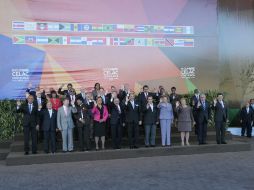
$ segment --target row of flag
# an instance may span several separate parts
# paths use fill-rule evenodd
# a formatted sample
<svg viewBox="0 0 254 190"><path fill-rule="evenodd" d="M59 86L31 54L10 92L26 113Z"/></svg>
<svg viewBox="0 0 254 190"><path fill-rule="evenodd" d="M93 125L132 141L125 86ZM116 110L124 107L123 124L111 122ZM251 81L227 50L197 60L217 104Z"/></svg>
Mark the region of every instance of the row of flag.
<svg viewBox="0 0 254 190"><path fill-rule="evenodd" d="M193 35L194 33L194 27L192 26L176 26L154 25L144 25L122 24L110 24L88 23L76 23L42 22L31 22L13 21L12 24L12 29L14 30L29 31L44 31L61 32L59 31L68 32L103 32L126 33L138 33L161 34L174 34L189 35Z"/></svg>
<svg viewBox="0 0 254 190"><path fill-rule="evenodd" d="M14 44L27 44L50 45L72 45L95 46L130 46L165 47L194 47L194 39L184 39L162 38L147 38L125 37L95 37L73 36L41 36L21 35L14 35L12 40Z"/></svg>

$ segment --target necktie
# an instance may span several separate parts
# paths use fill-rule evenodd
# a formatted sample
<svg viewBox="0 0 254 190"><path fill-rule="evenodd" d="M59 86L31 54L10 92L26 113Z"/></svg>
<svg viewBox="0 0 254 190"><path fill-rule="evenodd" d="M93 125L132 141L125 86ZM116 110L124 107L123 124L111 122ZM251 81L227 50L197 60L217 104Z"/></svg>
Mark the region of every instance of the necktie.
<svg viewBox="0 0 254 190"><path fill-rule="evenodd" d="M67 107L64 107L65 114L67 117Z"/></svg>
<svg viewBox="0 0 254 190"><path fill-rule="evenodd" d="M50 108L49 113L51 119L52 116L52 110Z"/></svg>
<svg viewBox="0 0 254 190"><path fill-rule="evenodd" d="M134 101L131 101L132 107L134 110Z"/></svg>
<svg viewBox="0 0 254 190"><path fill-rule="evenodd" d="M29 112L31 115L32 109L32 104L29 104Z"/></svg>
<svg viewBox="0 0 254 190"><path fill-rule="evenodd" d="M150 105L152 111L153 113L153 105Z"/></svg>
<svg viewBox="0 0 254 190"><path fill-rule="evenodd" d="M203 106L204 111L205 109L205 102L203 102L202 104Z"/></svg>
<svg viewBox="0 0 254 190"><path fill-rule="evenodd" d="M119 104L118 107L119 114L121 114L121 110Z"/></svg>

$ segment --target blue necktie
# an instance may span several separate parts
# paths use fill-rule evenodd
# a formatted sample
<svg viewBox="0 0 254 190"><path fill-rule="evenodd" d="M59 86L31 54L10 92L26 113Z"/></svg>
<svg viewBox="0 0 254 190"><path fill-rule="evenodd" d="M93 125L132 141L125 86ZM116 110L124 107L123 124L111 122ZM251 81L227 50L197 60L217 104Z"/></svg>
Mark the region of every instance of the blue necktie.
<svg viewBox="0 0 254 190"><path fill-rule="evenodd" d="M201 103L203 104L203 108L205 111L205 102Z"/></svg>
<svg viewBox="0 0 254 190"><path fill-rule="evenodd" d="M32 106L33 105L29 104L29 111L30 115L32 111Z"/></svg>

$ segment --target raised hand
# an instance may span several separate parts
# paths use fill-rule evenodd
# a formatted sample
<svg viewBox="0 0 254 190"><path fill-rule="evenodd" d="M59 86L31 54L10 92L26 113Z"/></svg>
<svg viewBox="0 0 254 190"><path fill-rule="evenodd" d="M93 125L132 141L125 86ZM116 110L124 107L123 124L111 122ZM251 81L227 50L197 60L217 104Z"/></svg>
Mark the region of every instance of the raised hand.
<svg viewBox="0 0 254 190"><path fill-rule="evenodd" d="M215 97L213 101L214 103L215 106L217 102L217 99Z"/></svg>
<svg viewBox="0 0 254 190"><path fill-rule="evenodd" d="M97 103L94 99L93 101L94 103L94 107L97 107Z"/></svg>
<svg viewBox="0 0 254 190"><path fill-rule="evenodd" d="M28 87L28 89L31 89L32 88L32 84L33 83L29 82Z"/></svg>
<svg viewBox="0 0 254 190"><path fill-rule="evenodd" d="M21 105L21 101L19 100L18 99L16 103L19 108Z"/></svg>
<svg viewBox="0 0 254 190"><path fill-rule="evenodd" d="M62 85L58 88L63 88L65 84L60 84Z"/></svg>
<svg viewBox="0 0 254 190"><path fill-rule="evenodd" d="M126 98L126 102L130 101L129 100L129 96L127 94Z"/></svg>
<svg viewBox="0 0 254 190"><path fill-rule="evenodd" d="M179 101L176 101L176 107L179 107L180 105Z"/></svg>
<svg viewBox="0 0 254 190"><path fill-rule="evenodd" d="M71 100L71 105L74 106L75 104L75 100L73 100L75 99Z"/></svg>

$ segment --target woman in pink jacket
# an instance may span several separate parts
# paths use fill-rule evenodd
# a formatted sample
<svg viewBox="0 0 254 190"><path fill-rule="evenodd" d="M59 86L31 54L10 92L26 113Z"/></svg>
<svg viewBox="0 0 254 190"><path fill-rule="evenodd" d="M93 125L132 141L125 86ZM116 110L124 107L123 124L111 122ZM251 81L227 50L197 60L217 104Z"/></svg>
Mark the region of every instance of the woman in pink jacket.
<svg viewBox="0 0 254 190"><path fill-rule="evenodd" d="M99 150L98 141L99 141L99 137L101 137L102 144L102 148L104 151L105 147L104 145L105 143L105 129L106 121L108 117L108 111L106 106L104 104L103 106L103 101L101 97L99 97L101 96L97 97L97 101L94 104L94 108L93 106L92 112L94 120L94 131L96 147L96 150Z"/></svg>

